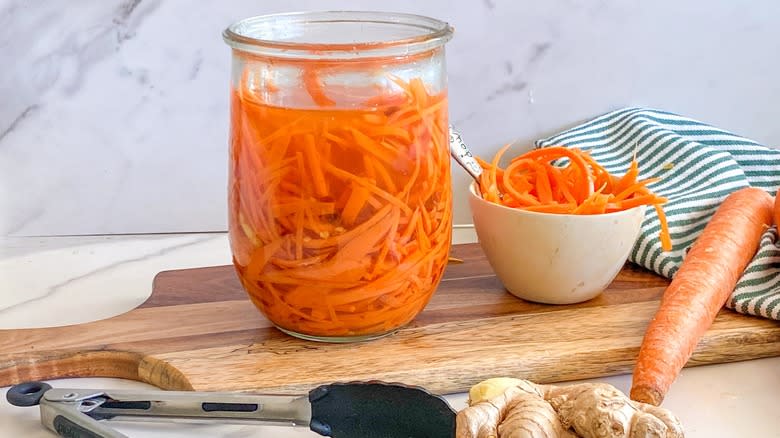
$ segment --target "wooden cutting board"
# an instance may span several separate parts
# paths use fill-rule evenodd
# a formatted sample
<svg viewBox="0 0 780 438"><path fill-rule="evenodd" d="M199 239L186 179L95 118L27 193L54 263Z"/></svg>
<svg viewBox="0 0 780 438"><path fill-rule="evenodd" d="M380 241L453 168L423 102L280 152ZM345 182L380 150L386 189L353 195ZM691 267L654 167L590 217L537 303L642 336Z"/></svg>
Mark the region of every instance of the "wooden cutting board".
<svg viewBox="0 0 780 438"><path fill-rule="evenodd" d="M463 264L451 264L434 298L416 320L393 335L378 340L356 344L326 344L297 340L276 330L249 302L230 266L161 272L154 280L153 293L145 304L123 315L91 323L55 328L12 330L0 330L0 386L31 380L79 376L106 376L140 380L167 389L228 390L298 393L324 382L377 379L423 386L438 393L462 392L482 379L497 376L516 376L546 383L630 372L647 323L653 315L667 280L629 264L605 293L590 301L576 305L554 306L529 303L509 295L496 278L477 244L455 245L452 256L465 260ZM780 355L780 323L723 310L700 344L689 365L728 362Z"/></svg>

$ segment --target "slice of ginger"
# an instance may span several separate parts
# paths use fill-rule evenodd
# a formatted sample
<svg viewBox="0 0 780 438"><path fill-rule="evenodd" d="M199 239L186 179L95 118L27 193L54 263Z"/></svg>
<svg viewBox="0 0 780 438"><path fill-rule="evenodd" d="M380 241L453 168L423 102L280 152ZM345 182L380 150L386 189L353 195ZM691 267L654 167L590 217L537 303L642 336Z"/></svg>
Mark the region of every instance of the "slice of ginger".
<svg viewBox="0 0 780 438"><path fill-rule="evenodd" d="M509 378L493 378L475 385L469 392L469 406L457 414L457 438L568 438L572 437L595 438L675 438L684 436L682 427L678 419L666 409L633 401L613 386L602 383L586 383L566 386L538 385L526 380Z"/></svg>

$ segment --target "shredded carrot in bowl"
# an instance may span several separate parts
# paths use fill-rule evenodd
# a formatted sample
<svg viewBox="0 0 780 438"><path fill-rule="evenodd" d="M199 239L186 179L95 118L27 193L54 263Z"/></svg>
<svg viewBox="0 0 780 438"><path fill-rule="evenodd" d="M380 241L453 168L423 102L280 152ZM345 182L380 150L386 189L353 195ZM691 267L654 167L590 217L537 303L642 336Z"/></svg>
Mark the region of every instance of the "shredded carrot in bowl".
<svg viewBox="0 0 780 438"><path fill-rule="evenodd" d="M604 214L627 210L644 205L653 206L658 214L661 225L660 239L664 250L669 251L672 247L666 219L661 206L667 202L666 198L654 194L647 186L659 180L655 178L638 180L639 170L636 158L632 161L626 174L619 177L611 174L587 153L579 149L558 146L532 150L513 158L507 168L501 168L499 163L510 145L498 150L491 163L476 157L483 169L479 182L478 193L484 200L500 205L540 213L586 215Z"/></svg>
<svg viewBox="0 0 780 438"><path fill-rule="evenodd" d="M401 91L375 97L361 109L333 109L333 101L313 70L304 72L304 86L318 107L310 109L284 108L267 104L245 84L239 84L232 92L229 228L234 261L240 280L255 304L275 325L292 332L321 337L347 337L385 333L407 323L424 308L438 284L447 263L451 237L451 198L446 93L430 94L420 79L395 80Z"/></svg>

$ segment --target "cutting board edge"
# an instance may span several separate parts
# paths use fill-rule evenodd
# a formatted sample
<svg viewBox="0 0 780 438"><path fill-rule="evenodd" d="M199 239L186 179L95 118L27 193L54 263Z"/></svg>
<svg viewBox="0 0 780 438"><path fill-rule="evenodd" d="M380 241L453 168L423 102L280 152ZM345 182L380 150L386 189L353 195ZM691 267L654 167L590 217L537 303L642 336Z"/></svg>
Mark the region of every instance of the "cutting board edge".
<svg viewBox="0 0 780 438"><path fill-rule="evenodd" d="M483 380L494 377L512 377L528 379L540 384L563 383L589 379L596 379L619 375L627 375L632 373L639 347L629 347L625 348L617 348L615 352L623 356L618 359L610 359L611 363L596 371L585 372L581 369L566 373L542 374L538 371L530 371L510 361L503 363L495 363L490 367L485 367L483 371L471 369L466 372L452 372L450 367L429 368L428 376L447 375L446 386L419 376L416 370L387 373L368 373L354 378L289 384L275 386L241 387L230 387L215 385L200 385L196 382L192 386L195 390L206 391L224 391L257 392L273 394L300 394L326 383L375 380L421 386L437 394L453 394L466 392L474 385ZM685 366L687 368L745 361L780 356L780 341L769 344L756 344L757 349L739 356L723 356L712 354L708 351L697 350ZM155 384L153 379L148 383Z"/></svg>

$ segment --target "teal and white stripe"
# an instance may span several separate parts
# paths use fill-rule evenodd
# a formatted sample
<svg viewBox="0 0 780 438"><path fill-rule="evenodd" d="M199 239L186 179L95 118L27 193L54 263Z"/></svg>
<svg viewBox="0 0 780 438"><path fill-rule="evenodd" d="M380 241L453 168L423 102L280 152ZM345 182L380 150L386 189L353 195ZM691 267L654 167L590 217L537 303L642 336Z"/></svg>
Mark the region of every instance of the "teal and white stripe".
<svg viewBox="0 0 780 438"><path fill-rule="evenodd" d="M641 108L628 108L609 113L552 137L537 141L537 147L560 145L586 150L611 173L622 174L626 172L635 152L642 178L661 177L660 181L648 186L651 190L668 198L669 202L664 207L673 243L672 251L663 253L658 235L660 223L654 209L648 209L641 233L628 259L667 278L672 278L680 265L687 249L698 236L722 200L733 191L746 186L759 187L774 195L780 185L780 151L765 147L755 142L697 121L666 112ZM760 249L737 286L727 306L739 312L780 320L780 245L774 227L764 235Z"/></svg>
<svg viewBox="0 0 780 438"><path fill-rule="evenodd" d="M778 239L777 229L773 226L762 237L762 242L760 248L751 264L743 274L727 304L731 308L741 313L765 316L780 321L780 243Z"/></svg>

